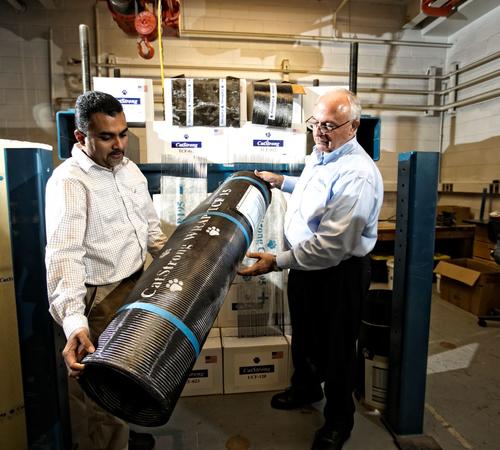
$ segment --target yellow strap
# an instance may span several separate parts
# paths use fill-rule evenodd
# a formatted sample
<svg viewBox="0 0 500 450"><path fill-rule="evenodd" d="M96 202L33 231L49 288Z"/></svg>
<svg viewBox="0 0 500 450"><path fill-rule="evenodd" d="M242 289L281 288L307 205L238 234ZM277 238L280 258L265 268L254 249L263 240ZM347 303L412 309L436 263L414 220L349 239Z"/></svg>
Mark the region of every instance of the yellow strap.
<svg viewBox="0 0 500 450"><path fill-rule="evenodd" d="M162 31L162 0L158 0L157 17L158 15L158 27L157 25L158 33L159 56L160 62L160 70L161 84L162 100L164 97L164 69L163 54Z"/></svg>

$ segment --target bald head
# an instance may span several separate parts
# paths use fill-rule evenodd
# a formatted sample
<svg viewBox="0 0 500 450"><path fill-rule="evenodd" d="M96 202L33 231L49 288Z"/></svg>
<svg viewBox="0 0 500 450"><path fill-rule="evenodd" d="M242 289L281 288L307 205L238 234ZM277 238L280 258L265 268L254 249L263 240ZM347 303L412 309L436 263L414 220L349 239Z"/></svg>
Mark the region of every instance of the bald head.
<svg viewBox="0 0 500 450"><path fill-rule="evenodd" d="M317 105L321 104L323 108L331 114L338 114L345 118L345 120L359 120L361 113L361 106L357 97L350 91L346 89L340 88L329 91L320 97L318 98Z"/></svg>
<svg viewBox="0 0 500 450"><path fill-rule="evenodd" d="M359 101L353 93L345 89L335 89L319 97L314 109L313 117L318 124L327 124L334 130L327 132L324 127L316 126L313 130L313 135L317 150L325 152L332 152L353 138L355 135L360 122L361 109Z"/></svg>

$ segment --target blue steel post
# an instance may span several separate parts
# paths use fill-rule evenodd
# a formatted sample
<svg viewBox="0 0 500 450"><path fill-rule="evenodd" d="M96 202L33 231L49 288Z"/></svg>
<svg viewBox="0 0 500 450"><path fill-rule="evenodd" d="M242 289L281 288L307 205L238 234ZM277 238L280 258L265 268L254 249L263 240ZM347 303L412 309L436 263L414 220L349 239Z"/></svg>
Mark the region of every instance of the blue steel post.
<svg viewBox="0 0 500 450"><path fill-rule="evenodd" d="M45 264L44 259L46 241L44 212L45 208L45 187L48 179L52 173L52 152L46 149L30 148L7 148L5 152L9 209L10 230L12 241L12 255L23 379L28 444L29 450L65 450L71 448L71 438L67 389L67 371L61 354L65 341L61 327L56 326L48 310Z"/></svg>
<svg viewBox="0 0 500 450"><path fill-rule="evenodd" d="M432 293L432 280L439 154L435 152L410 152L399 155L394 276L393 291L388 398L384 419L395 435L422 435L424 412L430 312Z"/></svg>

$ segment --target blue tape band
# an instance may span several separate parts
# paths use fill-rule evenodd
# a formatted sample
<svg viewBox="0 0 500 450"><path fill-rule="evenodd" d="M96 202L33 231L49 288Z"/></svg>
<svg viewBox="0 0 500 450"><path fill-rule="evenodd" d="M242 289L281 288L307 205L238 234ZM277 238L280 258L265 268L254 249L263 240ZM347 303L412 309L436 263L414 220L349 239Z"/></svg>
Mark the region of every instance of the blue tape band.
<svg viewBox="0 0 500 450"><path fill-rule="evenodd" d="M243 234L246 241L247 247L249 247L251 243L250 237L247 231L243 225L236 219L228 214L220 212L214 211L207 211L188 218L181 223L185 224L193 222L197 220L203 216L217 216L222 217L232 222L237 225L237 226Z"/></svg>
<svg viewBox="0 0 500 450"><path fill-rule="evenodd" d="M237 180L241 179L249 182L257 187L261 192L265 198L268 205L270 202L269 193L266 185L263 183L253 178L245 176L234 176L236 177L229 178L228 181Z"/></svg>
<svg viewBox="0 0 500 450"><path fill-rule="evenodd" d="M176 316L168 311L155 305L149 303L139 302L135 302L123 306L123 307L118 310L118 313L124 310L135 309L140 309L148 311L153 313L163 318L172 324L182 332L188 339L191 343L195 351L197 358L200 352L200 346L198 341L196 337L192 331Z"/></svg>

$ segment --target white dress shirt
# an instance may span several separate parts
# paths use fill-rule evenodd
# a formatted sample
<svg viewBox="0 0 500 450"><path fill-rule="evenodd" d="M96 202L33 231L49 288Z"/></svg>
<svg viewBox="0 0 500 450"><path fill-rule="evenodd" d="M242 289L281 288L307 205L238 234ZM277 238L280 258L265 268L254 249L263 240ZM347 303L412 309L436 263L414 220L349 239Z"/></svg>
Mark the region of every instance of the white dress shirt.
<svg viewBox="0 0 500 450"><path fill-rule="evenodd" d="M300 177L285 177L281 190L292 193L289 201L285 219L284 233L290 250L277 254L277 266L281 268L290 268L302 270L318 270L337 265L342 261L352 256L366 256L373 248L377 239L377 222L383 198L383 183L378 167L354 138L330 153L319 152L315 147L312 154L307 157L304 169Z"/></svg>
<svg viewBox="0 0 500 450"><path fill-rule="evenodd" d="M86 284L103 285L119 281L133 274L145 263L147 250L154 256L159 253L166 241L148 191L146 179L135 164L124 156L122 163L112 170L98 165L83 152L77 143L73 148L71 157L55 169L46 186L46 230L47 234L46 259L48 293L51 315L63 327L67 337L78 328L88 327L85 311Z"/></svg>

